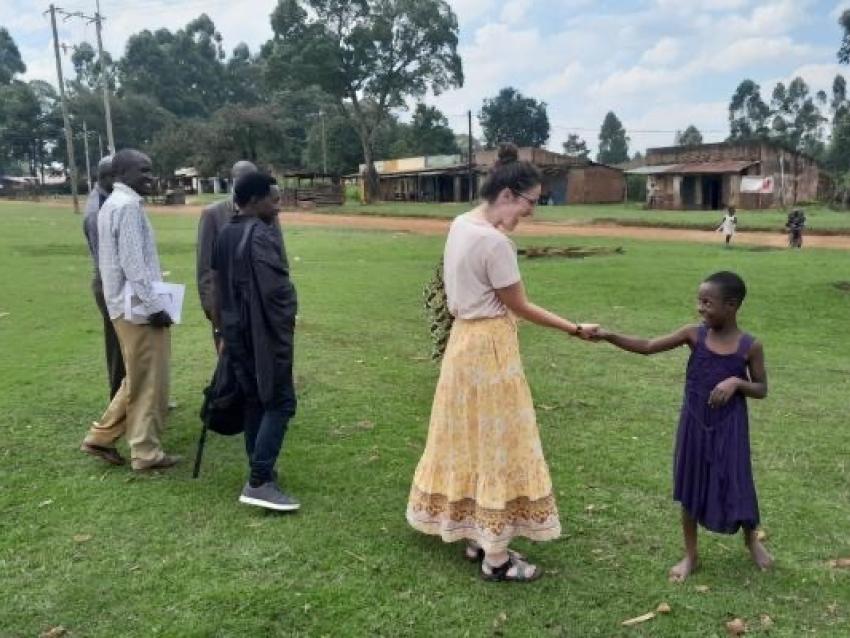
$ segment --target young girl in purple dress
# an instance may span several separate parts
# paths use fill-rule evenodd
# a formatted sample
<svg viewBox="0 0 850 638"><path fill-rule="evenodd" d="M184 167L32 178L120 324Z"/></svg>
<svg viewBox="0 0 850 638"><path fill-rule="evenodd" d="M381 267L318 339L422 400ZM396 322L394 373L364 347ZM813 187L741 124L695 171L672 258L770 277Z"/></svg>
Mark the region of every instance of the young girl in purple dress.
<svg viewBox="0 0 850 638"><path fill-rule="evenodd" d="M733 272L717 272L703 281L698 290L698 311L703 320L701 325L686 325L670 335L650 340L625 336L599 328L595 339L607 341L626 351L649 355L686 345L692 348L686 371L685 389L674 454L674 499L681 504L685 557L669 571L670 581L684 581L698 566L697 524L717 533L733 534L743 528L744 541L754 562L762 569L768 569L774 561L758 539L759 512L751 465L747 403L746 398L762 399L767 395L767 377L762 344L737 326L737 313L746 295L746 288L742 279Z"/></svg>

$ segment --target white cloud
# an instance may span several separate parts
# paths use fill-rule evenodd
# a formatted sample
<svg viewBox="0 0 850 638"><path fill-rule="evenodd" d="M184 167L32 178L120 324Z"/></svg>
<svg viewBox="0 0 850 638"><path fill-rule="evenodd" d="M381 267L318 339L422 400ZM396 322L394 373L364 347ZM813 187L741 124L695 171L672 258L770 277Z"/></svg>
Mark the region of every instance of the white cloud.
<svg viewBox="0 0 850 638"><path fill-rule="evenodd" d="M532 95L539 95L545 98L549 98L555 96L566 96L567 93L576 89L584 78L584 68L580 62L575 61L566 65L559 71L532 84L529 90Z"/></svg>
<svg viewBox="0 0 850 638"><path fill-rule="evenodd" d="M510 0L503 5L501 16L501 21L509 25L528 23L528 13L533 4L534 0Z"/></svg>
<svg viewBox="0 0 850 638"><path fill-rule="evenodd" d="M705 54L694 66L695 70L729 71L751 67L763 62L774 62L778 59L793 63L802 59L813 52L812 46L796 43L788 36L770 38L754 37L737 40L722 49Z"/></svg>
<svg viewBox="0 0 850 638"><path fill-rule="evenodd" d="M488 14L493 15L495 14L500 3L499 0L449 0L449 4L458 17L459 22L462 24L472 22Z"/></svg>
<svg viewBox="0 0 850 638"><path fill-rule="evenodd" d="M592 84L588 89L587 93L592 96L611 100L628 96L643 94L648 94L659 89L669 90L687 78L687 71L680 69L675 70L652 68L644 66L635 66L628 69L614 72L601 81Z"/></svg>
<svg viewBox="0 0 850 638"><path fill-rule="evenodd" d="M666 65L672 64L679 57L681 50L681 44L678 39L670 37L662 37L653 47L645 51L641 59L641 63L645 64Z"/></svg>

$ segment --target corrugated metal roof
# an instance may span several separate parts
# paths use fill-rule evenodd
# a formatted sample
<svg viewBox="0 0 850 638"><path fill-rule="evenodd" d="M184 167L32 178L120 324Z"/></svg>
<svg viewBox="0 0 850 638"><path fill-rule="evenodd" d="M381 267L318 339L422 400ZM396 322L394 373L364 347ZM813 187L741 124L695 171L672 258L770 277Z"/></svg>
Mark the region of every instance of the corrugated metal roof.
<svg viewBox="0 0 850 638"><path fill-rule="evenodd" d="M672 174L688 175L709 174L720 174L738 173L747 168L760 162L754 161L727 160L725 161L717 161L660 165L646 166L625 171L630 174Z"/></svg>

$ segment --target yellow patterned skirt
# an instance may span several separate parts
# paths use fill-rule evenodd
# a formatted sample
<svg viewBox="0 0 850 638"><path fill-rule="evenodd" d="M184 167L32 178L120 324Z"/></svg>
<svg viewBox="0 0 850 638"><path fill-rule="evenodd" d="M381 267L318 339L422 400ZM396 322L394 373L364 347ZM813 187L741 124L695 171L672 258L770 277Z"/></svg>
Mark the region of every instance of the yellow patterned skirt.
<svg viewBox="0 0 850 638"><path fill-rule="evenodd" d="M475 541L488 552L500 552L506 549L513 538L520 536L539 541L555 539L560 535L560 524L548 468L543 455L531 394L524 375L518 347L516 324L510 316L488 319L455 321L443 360L432 409L426 448L415 472L406 514L409 524L423 533L437 535L447 542L465 539Z"/></svg>

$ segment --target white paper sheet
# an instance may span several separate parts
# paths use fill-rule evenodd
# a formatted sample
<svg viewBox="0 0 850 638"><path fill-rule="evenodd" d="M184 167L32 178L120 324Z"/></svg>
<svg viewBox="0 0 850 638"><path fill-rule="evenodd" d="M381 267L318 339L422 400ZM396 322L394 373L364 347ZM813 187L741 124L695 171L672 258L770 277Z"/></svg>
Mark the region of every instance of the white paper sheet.
<svg viewBox="0 0 850 638"><path fill-rule="evenodd" d="M185 294L185 285L165 282L153 282L153 290L158 296L165 310L175 324L181 323L183 302ZM127 282L124 289L124 319L136 324L148 324L147 313L140 301L135 295L131 283Z"/></svg>

